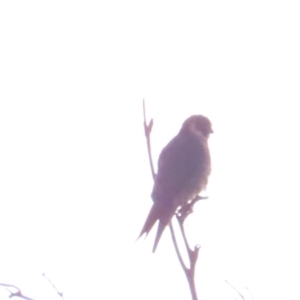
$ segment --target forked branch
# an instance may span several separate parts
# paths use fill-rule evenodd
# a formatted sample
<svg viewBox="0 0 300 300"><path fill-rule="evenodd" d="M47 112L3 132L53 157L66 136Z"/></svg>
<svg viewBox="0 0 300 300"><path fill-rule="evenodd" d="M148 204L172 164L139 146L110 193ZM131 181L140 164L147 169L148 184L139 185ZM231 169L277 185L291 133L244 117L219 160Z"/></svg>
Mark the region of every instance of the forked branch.
<svg viewBox="0 0 300 300"><path fill-rule="evenodd" d="M33 299L26 296L22 294L21 290L17 287L14 285L2 283L0 283L0 286L6 287L4 288L10 293L9 298L17 297L20 298L27 300L33 300Z"/></svg>
<svg viewBox="0 0 300 300"><path fill-rule="evenodd" d="M195 285L195 268L197 261L200 248L200 245L196 245L193 250L190 247L185 233L184 226L184 222L188 215L193 212L193 205L198 201L203 199L207 199L207 197L196 196L193 200L178 209L176 213L176 218L179 224L180 230L185 246L188 255L189 261L189 268L185 264L179 249L174 229L171 221L169 226L174 246L178 259L187 279L192 297L192 300L198 300ZM145 102L143 99L144 128L147 144L147 148L150 166L152 175L154 181L156 176L154 169L151 151L151 146L150 137L153 126L153 119L150 120L148 125L146 118L146 113Z"/></svg>

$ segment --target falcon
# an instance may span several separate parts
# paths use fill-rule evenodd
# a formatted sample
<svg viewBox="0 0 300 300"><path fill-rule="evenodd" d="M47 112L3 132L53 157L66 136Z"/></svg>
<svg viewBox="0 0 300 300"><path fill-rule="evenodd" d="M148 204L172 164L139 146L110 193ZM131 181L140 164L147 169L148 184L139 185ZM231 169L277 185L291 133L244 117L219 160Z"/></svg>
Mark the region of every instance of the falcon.
<svg viewBox="0 0 300 300"><path fill-rule="evenodd" d="M153 204L140 234L139 238L144 234L148 234L158 220L158 227L153 248L154 253L164 230L169 224L173 216L179 207L181 207L197 196L200 192L206 188L211 170L211 163L208 142L209 135L213 132L211 123L209 119L202 115L194 115L185 120L179 132L163 149L159 157L158 164L158 169L151 196L153 200Z"/></svg>

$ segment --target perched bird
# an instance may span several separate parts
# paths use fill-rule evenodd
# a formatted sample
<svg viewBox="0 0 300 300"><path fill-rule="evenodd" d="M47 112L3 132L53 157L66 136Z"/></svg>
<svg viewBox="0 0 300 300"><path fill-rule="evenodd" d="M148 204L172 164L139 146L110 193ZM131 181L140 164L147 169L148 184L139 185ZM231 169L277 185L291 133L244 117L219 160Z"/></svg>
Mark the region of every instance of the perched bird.
<svg viewBox="0 0 300 300"><path fill-rule="evenodd" d="M154 202L139 237L141 237L144 233L148 234L158 219L159 223L153 249L154 253L157 245L166 226L168 226L177 209L196 197L201 191L205 189L208 181L208 177L211 171L210 155L207 142L209 135L213 132L210 120L206 117L201 115L193 115L184 122L179 132L165 147L160 154L158 162L158 169L154 184L153 190L151 195Z"/></svg>

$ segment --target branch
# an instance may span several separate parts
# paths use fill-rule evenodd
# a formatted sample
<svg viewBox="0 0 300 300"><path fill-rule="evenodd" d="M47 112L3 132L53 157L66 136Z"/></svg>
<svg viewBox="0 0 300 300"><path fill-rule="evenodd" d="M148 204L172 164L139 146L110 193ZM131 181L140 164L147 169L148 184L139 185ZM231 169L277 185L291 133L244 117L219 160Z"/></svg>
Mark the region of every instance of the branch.
<svg viewBox="0 0 300 300"><path fill-rule="evenodd" d="M44 276L45 279L50 283L53 288L62 299L66 299L63 297L63 293L61 292L59 292L59 291L49 278L46 277L45 273L43 273L42 276Z"/></svg>
<svg viewBox="0 0 300 300"><path fill-rule="evenodd" d="M7 284L1 283L0 282L0 286L4 286L6 290L10 293L9 298L17 297L28 300L33 300L33 299L26 296L22 294L21 290L17 287L14 285ZM10 289L12 288L17 290L14 292L13 293Z"/></svg>
<svg viewBox="0 0 300 300"><path fill-rule="evenodd" d="M145 102L143 99L143 107L144 123L144 127L147 144L147 148L149 160L151 172L152 174L153 179L154 181L156 176L153 164L151 149L150 137L153 125L153 120L152 118L147 126L146 117L146 113Z"/></svg>
<svg viewBox="0 0 300 300"><path fill-rule="evenodd" d="M185 264L180 253L176 238L172 223L172 220L169 226L172 238L172 239L176 253L182 268L184 271L186 275L188 271L188 269Z"/></svg>
<svg viewBox="0 0 300 300"><path fill-rule="evenodd" d="M200 245L196 245L193 250L189 246L187 238L185 232L183 224L188 215L193 212L193 205L198 201L203 199L207 199L207 197L196 196L195 198L185 205L179 208L179 209L176 213L176 217L180 227L180 232L181 232L189 259L190 264L190 268L187 267L184 262L178 246L174 230L171 222L169 226L174 246L178 259L187 279L192 297L192 300L196 300L198 299L196 291L194 278L195 272L195 268L197 261L200 248ZM151 146L150 137L153 125L153 118L150 121L148 125L146 119L146 114L145 101L143 100L144 127L147 144L147 148L150 166L152 175L154 181L156 176L154 169L151 151Z"/></svg>
<svg viewBox="0 0 300 300"><path fill-rule="evenodd" d="M243 294L240 293L232 284L228 282L229 281L225 279L225 281L232 289L236 291L241 298L243 300L245 299Z"/></svg>

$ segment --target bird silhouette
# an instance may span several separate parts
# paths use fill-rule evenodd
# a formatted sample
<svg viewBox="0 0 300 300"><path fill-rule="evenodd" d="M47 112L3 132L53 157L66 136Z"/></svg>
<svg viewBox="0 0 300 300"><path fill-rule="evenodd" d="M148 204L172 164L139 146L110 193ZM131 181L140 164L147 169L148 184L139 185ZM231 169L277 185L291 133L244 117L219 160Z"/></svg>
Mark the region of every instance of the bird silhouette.
<svg viewBox="0 0 300 300"><path fill-rule="evenodd" d="M158 164L158 169L151 196L154 202L139 236L140 238L144 233L147 235L158 220L159 222L153 249L154 253L159 241L166 226L168 226L177 209L196 197L201 191L205 189L208 181L208 177L211 171L210 155L207 141L209 136L213 132L210 120L206 117L201 115L193 115L184 122L179 132L163 149L159 157Z"/></svg>

